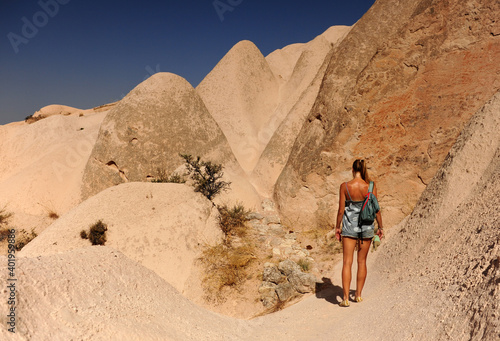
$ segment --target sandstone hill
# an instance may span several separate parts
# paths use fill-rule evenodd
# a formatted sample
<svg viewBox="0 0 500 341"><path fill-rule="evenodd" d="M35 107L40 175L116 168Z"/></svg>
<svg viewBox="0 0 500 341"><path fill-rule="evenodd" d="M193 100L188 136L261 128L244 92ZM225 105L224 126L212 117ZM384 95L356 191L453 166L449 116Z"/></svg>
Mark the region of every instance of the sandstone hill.
<svg viewBox="0 0 500 341"><path fill-rule="evenodd" d="M49 335L52 340L80 339L179 340L331 340L332 336L339 340L365 339L402 340L495 340L500 333L499 315L500 241L498 237L500 176L500 139L496 131L500 121L500 93L497 93L469 122L418 202L412 215L397 227L389 231L389 235L377 252L369 256L370 275L365 292L365 301L347 309L338 307L340 296L340 263L331 274L325 274L324 281L329 284L320 292L285 310L248 321L234 319L206 311L187 300L161 277L110 247L90 246L65 252L18 258L19 287L24 291L16 311L23 317L14 336L0 327L0 335L11 340L41 339ZM136 186L155 186L180 189L183 185L153 184L125 184L108 190L85 202L82 206L101 196ZM139 202L128 197L117 200L123 202ZM466 184L456 196L457 183ZM7 303L3 300L0 305L4 312ZM0 272L3 281L7 276L6 272ZM102 214L110 215L109 210L102 209ZM474 153L478 148L485 153Z"/></svg>
<svg viewBox="0 0 500 341"><path fill-rule="evenodd" d="M152 270L183 294L191 299L201 301L201 279L194 262L201 254L202 248L206 245L212 245L221 239L222 233L216 222L217 210L202 194L194 192L190 186L180 184L147 183L128 183L109 188L83 202L51 225L39 236L22 249L20 255L27 257L59 253L89 246L91 241L80 238L80 231L84 230L88 231L91 225L101 220L108 225L106 245L124 253L127 257Z"/></svg>
<svg viewBox="0 0 500 341"><path fill-rule="evenodd" d="M310 42L302 44L294 44L273 52L265 58L254 44L246 40L235 45L206 77L196 89L226 136L236 157L246 172L251 175L251 181L259 193L266 197L271 197L273 186L287 159L294 140L317 93L325 69L321 68L327 55L334 45L343 38L350 28L345 26L334 26ZM280 139L275 138L273 142L269 143L278 128ZM265 155L260 155L266 150Z"/></svg>
<svg viewBox="0 0 500 341"><path fill-rule="evenodd" d="M63 106L49 106L34 114L35 120L0 126L0 206L15 214L6 226L40 233L16 257L18 333L7 333L7 301L0 299L0 338L10 340L123 340L356 340L497 340L500 336L500 241L499 237L500 149L500 24L500 4L493 0L438 1L434 0L380 0L352 27L332 27L309 43L289 45L264 57L253 43L244 40L233 48L195 90L181 77L166 73L157 74L137 86L121 102L85 111ZM205 243L214 243L222 238L216 224L216 207L187 185L148 183L161 169L170 174L183 171L179 153L189 153L223 164L232 189L219 200L231 203L241 201L255 212L247 230L255 232L252 242L261 243L272 261L306 258L323 278L317 292L278 312L241 321L200 307L202 274L195 263ZM338 185L349 178L352 161L359 156L367 159L377 183L387 234L378 251L368 256L369 272L363 302L340 309L341 265L331 253L320 254L336 212ZM78 234L101 218L108 226L108 246L92 246ZM247 285L238 295L256 306L261 275L260 267L247 277ZM249 307L234 299L218 310L226 315ZM327 264L311 257L311 253L330 259ZM8 271L1 271L1 283L7 283Z"/></svg>
<svg viewBox="0 0 500 341"><path fill-rule="evenodd" d="M285 222L304 229L308 226L329 225L335 219L338 187L340 183L349 179L352 160L361 157L367 160L378 183L379 193L388 227L395 224L412 211L418 197L443 161L448 151L467 121L500 87L500 50L498 15L500 10L498 1L470 1L457 2L441 1L377 1L372 7L354 26L334 50L317 98L296 140L286 166L278 179L274 194Z"/></svg>
<svg viewBox="0 0 500 341"><path fill-rule="evenodd" d="M159 169L171 175L185 162L178 154L190 154L225 165L225 175L232 183L233 192L228 195L234 202L238 199L251 207L259 203L257 195L246 179L230 148L224 135L207 110L204 103L189 83L181 77L170 73L157 73L136 87L107 114L101 125L99 135L88 161L83 175L82 196L85 199L113 185L131 181L149 181L157 176Z"/></svg>
<svg viewBox="0 0 500 341"><path fill-rule="evenodd" d="M274 186L289 157L294 142L317 96L333 46L341 41L350 28L345 26L334 26L307 44L302 44L300 48L293 46L294 50L302 51L293 66L293 70L288 78L286 71L275 70L276 77L287 81L280 88L280 102L273 115L271 125L264 130L264 134L268 134L269 141L266 145L251 175L251 181L259 192L266 197L272 197ZM265 58L277 66L281 56L281 63L285 65L291 53L286 48L274 52ZM285 74L282 78L281 73Z"/></svg>
<svg viewBox="0 0 500 341"><path fill-rule="evenodd" d="M83 116L75 115L68 116L54 115L30 124L23 122L13 123L0 127L0 151L2 158L0 165L0 208L4 208L13 214L11 223L30 233L33 229L37 234L54 221L48 216L52 213L61 216L80 202L80 193L81 181L84 169L98 134L100 124L107 112L94 112L91 108Z"/></svg>
<svg viewBox="0 0 500 341"><path fill-rule="evenodd" d="M197 91L211 114L219 125L227 138L233 150L234 154L246 172L251 171L256 163L262 147L259 146L258 134L263 127L269 124L271 114L278 103L279 85L264 57L255 45L249 41L242 41L234 46L197 87Z"/></svg>

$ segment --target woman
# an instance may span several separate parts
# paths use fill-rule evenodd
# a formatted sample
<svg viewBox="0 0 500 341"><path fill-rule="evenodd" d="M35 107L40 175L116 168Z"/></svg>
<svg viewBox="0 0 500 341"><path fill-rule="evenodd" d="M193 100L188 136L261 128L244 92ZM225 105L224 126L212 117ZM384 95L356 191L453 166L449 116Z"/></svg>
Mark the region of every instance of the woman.
<svg viewBox="0 0 500 341"><path fill-rule="evenodd" d="M367 273L366 262L367 255L370 247L371 241L374 236L374 224L358 226L358 216L364 200L365 195L368 193L370 180L368 176L365 160L354 160L352 168L353 179L351 181L344 183L340 186L339 205L336 224L335 236L343 245L343 267L342 272L343 300L339 305L343 307L349 307L349 294L351 279L351 271L355 247L358 245L357 261L358 265L356 286L355 301L360 303L362 300L361 294L365 282ZM376 219L378 227L377 235L382 239L383 233L383 228L380 210L376 215ZM373 190L373 194L377 197L377 189L374 183Z"/></svg>

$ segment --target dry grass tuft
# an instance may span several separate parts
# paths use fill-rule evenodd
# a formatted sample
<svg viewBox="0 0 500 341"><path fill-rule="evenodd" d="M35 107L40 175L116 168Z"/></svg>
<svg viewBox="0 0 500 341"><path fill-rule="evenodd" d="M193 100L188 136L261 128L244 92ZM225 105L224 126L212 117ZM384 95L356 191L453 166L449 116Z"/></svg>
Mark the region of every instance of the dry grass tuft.
<svg viewBox="0 0 500 341"><path fill-rule="evenodd" d="M203 282L204 289L206 294L206 299L215 303L223 303L225 300L224 293L224 289L230 288L237 289L248 277L247 268L255 257L254 254L254 248L247 244L234 248L224 243L206 248L203 253L200 259L205 269L205 276Z"/></svg>
<svg viewBox="0 0 500 341"><path fill-rule="evenodd" d="M48 217L55 220L59 218L59 215L55 212L51 210L51 211L48 212Z"/></svg>
<svg viewBox="0 0 500 341"><path fill-rule="evenodd" d="M46 116L44 115L32 116L34 115L30 115L26 117L25 120L26 123L31 124L36 122L42 119L46 118Z"/></svg>
<svg viewBox="0 0 500 341"><path fill-rule="evenodd" d="M309 271L311 267L311 263L307 260L303 258L302 258L296 263L301 267L302 271L307 272Z"/></svg>
<svg viewBox="0 0 500 341"><path fill-rule="evenodd" d="M22 229L16 239L15 248L18 252L19 251L25 246L29 243L35 238L37 237L37 233L33 230L31 230L31 233L26 233L28 232L23 229Z"/></svg>
<svg viewBox="0 0 500 341"><path fill-rule="evenodd" d="M172 175L169 175L167 171L165 169L161 168L157 168L157 173L155 178L153 178L151 182L156 183L185 183L186 181L185 177L177 173L173 173Z"/></svg>
<svg viewBox="0 0 500 341"><path fill-rule="evenodd" d="M89 239L92 245L105 245L106 240L107 242L106 233L107 229L107 225L100 220L90 226L89 231L89 232L82 230L80 233L80 237L83 239Z"/></svg>
<svg viewBox="0 0 500 341"><path fill-rule="evenodd" d="M2 225L7 224L9 219L12 217L12 213L8 212L5 211L5 208L1 208L3 209L0 209L0 225Z"/></svg>
<svg viewBox="0 0 500 341"><path fill-rule="evenodd" d="M217 206L219 213L219 225L226 238L226 242L231 236L243 237L246 233L246 229L245 224L248 221L247 216L250 212L241 204L237 204L230 208L227 204L221 206Z"/></svg>

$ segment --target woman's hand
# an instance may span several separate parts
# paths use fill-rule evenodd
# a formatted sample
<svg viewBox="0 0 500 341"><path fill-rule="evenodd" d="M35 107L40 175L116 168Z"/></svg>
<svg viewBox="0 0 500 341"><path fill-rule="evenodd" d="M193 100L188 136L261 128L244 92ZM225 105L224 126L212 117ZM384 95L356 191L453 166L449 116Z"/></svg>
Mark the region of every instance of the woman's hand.
<svg viewBox="0 0 500 341"><path fill-rule="evenodd" d="M383 236L384 235L383 230L382 228L378 228L377 233L376 233L379 237L381 240Z"/></svg>
<svg viewBox="0 0 500 341"><path fill-rule="evenodd" d="M336 238L340 243L341 239L341 228L337 227L335 230L335 236Z"/></svg>

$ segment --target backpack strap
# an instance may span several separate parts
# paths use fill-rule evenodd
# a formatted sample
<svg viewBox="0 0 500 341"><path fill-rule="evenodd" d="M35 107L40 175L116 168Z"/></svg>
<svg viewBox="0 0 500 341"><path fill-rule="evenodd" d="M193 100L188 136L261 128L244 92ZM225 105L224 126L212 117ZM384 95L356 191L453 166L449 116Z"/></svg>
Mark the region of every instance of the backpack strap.
<svg viewBox="0 0 500 341"><path fill-rule="evenodd" d="M349 192L347 182L345 182L347 192L349 196L350 201L352 201L352 199Z"/></svg>
<svg viewBox="0 0 500 341"><path fill-rule="evenodd" d="M368 194L369 192L370 194L373 190L374 185L373 181L370 181L369 186Z"/></svg>

